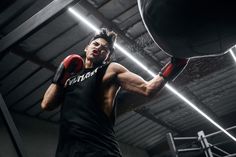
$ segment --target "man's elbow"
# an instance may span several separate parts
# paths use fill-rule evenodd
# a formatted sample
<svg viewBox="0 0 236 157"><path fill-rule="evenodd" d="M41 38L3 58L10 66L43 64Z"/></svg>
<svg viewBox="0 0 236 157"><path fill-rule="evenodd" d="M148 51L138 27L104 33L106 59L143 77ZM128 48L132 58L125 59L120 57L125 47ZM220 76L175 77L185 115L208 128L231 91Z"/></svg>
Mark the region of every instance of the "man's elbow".
<svg viewBox="0 0 236 157"><path fill-rule="evenodd" d="M41 103L41 109L45 111L50 111L56 108L55 106L57 106L52 104L51 104L43 100Z"/></svg>
<svg viewBox="0 0 236 157"><path fill-rule="evenodd" d="M152 90L147 89L145 93L144 94L145 98L146 97L152 98L155 94L156 93Z"/></svg>
<svg viewBox="0 0 236 157"><path fill-rule="evenodd" d="M48 104L43 100L41 103L41 109L43 110L47 110L48 106Z"/></svg>

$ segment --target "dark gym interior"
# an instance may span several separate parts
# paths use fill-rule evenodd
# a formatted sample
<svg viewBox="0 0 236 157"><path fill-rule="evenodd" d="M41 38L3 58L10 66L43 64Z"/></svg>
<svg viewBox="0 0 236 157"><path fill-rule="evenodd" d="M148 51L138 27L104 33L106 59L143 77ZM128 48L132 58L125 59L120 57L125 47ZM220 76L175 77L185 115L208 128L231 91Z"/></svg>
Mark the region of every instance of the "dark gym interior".
<svg viewBox="0 0 236 157"><path fill-rule="evenodd" d="M56 68L65 57L74 53L85 56L84 49L95 32L70 13L67 8L72 7L99 28L105 27L110 29L118 34L117 42L151 70L157 74L165 64L170 61L170 56L160 49L149 34L143 23L136 0L27 0L1 0L0 5L0 80L1 106L6 106L13 121L6 121L6 115L1 112L0 121L0 157L15 157L22 153L29 157L54 157L58 139L60 108L52 111L43 111L40 106L44 94L50 83ZM205 135L220 131L219 129L177 96L164 87L161 91L151 98L140 96L120 90L116 99L117 107L117 116L115 128L116 135L124 157L174 157L167 135L169 132L173 137L196 137L195 140L176 141L174 145L180 149L195 148L201 147L199 131L203 131ZM222 127L226 129L236 125L236 61L231 55L236 53L236 49L232 47L229 52L219 56L215 56L196 58L191 58L187 67L175 81L170 84ZM224 133L207 138L209 144L215 144L229 155L236 154L236 143ZM131 71L141 76L146 80L153 78L135 63L117 49L115 49L114 61L123 65ZM205 157L207 149L202 148L196 151L178 153L178 157ZM222 154L212 146L211 149L222 156L227 156L227 154ZM236 138L236 131L232 129L228 131ZM10 132L9 122L13 127L13 136ZM19 152L17 144L23 149Z"/></svg>

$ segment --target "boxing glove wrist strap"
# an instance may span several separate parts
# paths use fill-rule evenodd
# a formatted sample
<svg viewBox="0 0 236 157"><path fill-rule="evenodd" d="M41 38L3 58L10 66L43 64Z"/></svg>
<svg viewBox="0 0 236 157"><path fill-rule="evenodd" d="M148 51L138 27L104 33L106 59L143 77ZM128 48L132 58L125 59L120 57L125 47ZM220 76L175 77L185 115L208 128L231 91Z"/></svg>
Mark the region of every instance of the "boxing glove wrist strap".
<svg viewBox="0 0 236 157"><path fill-rule="evenodd" d="M161 72L158 74L161 76L167 81L173 81L183 70L186 66L188 62L188 59L173 58L172 57L171 62L169 62L166 66L162 68Z"/></svg>
<svg viewBox="0 0 236 157"><path fill-rule="evenodd" d="M52 83L54 83L60 86L64 86L62 79L63 79L63 76L65 72L65 68L63 63L61 63L57 69L57 71L56 71L52 80Z"/></svg>

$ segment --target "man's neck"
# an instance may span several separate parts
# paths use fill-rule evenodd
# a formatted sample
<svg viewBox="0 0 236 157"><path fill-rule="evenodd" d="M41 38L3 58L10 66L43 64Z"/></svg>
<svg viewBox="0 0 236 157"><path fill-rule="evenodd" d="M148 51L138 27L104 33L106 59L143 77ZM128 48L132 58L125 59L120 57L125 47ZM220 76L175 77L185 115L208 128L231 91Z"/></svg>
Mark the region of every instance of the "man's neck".
<svg viewBox="0 0 236 157"><path fill-rule="evenodd" d="M94 63L93 61L86 59L85 60L85 66L84 64L85 69L98 67L99 66L104 65L101 63Z"/></svg>
<svg viewBox="0 0 236 157"><path fill-rule="evenodd" d="M85 62L85 69L89 68L93 68L93 62L90 60L86 59Z"/></svg>

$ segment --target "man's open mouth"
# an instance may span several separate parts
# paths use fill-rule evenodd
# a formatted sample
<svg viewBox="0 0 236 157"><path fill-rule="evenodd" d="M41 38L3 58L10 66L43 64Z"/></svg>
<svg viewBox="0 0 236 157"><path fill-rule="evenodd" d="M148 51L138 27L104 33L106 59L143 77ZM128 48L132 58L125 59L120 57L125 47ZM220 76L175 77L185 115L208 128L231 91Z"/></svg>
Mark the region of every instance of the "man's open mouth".
<svg viewBox="0 0 236 157"><path fill-rule="evenodd" d="M91 51L93 52L93 55L97 55L95 56L99 55L99 52L96 50Z"/></svg>

